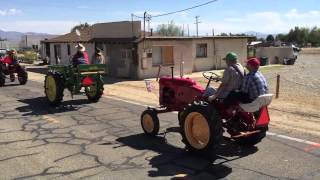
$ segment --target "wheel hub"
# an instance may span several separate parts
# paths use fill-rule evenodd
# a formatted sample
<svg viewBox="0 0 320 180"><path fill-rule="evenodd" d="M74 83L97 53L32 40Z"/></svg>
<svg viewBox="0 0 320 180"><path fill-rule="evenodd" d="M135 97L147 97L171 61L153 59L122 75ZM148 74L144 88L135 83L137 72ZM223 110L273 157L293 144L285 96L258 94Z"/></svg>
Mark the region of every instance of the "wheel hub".
<svg viewBox="0 0 320 180"><path fill-rule="evenodd" d="M52 77L51 75L47 77L46 84L45 83L46 89L45 87L46 94L48 98L50 101L54 101L56 97L56 83L54 77L53 79L53 75Z"/></svg>
<svg viewBox="0 0 320 180"><path fill-rule="evenodd" d="M191 112L186 118L184 126L184 129L186 137L191 146L192 146L197 149L202 149L206 147L209 142L210 138L210 131L209 126L204 116L201 114L197 112Z"/></svg>
<svg viewBox="0 0 320 180"><path fill-rule="evenodd" d="M149 114L145 114L143 117L142 122L144 129L149 133L151 133L152 132L154 128L154 124L152 118Z"/></svg>

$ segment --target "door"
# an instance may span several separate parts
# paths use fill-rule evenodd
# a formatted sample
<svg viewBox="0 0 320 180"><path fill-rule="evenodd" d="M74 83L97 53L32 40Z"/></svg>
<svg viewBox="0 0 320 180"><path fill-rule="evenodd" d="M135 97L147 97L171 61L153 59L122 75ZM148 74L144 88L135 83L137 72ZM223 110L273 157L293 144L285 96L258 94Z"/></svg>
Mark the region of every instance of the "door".
<svg viewBox="0 0 320 180"><path fill-rule="evenodd" d="M123 49L119 52L121 53L121 57L118 65L117 72L117 76L120 77L129 77L130 67L130 65L132 57L132 53L131 49Z"/></svg>
<svg viewBox="0 0 320 180"><path fill-rule="evenodd" d="M61 45L60 44L58 45L54 45L54 52L55 62L56 64L60 64L61 56Z"/></svg>

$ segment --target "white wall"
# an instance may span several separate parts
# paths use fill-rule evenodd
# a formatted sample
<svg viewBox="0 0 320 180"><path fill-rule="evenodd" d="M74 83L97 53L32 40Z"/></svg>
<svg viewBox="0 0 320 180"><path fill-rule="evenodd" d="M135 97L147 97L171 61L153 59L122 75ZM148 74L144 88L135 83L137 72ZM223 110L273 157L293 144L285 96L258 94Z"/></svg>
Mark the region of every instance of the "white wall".
<svg viewBox="0 0 320 180"><path fill-rule="evenodd" d="M56 63L54 49L54 45L60 45L61 47L61 55L60 64L65 64L65 65L69 64L69 61L70 57L76 53L76 47L75 49L76 44L74 43L50 43L50 62L51 64L55 64ZM86 48L87 53L88 52L90 63L92 58L92 57L94 53L94 44L92 43L85 43L83 44ZM67 45L70 44L70 56L68 54L68 50Z"/></svg>
<svg viewBox="0 0 320 180"><path fill-rule="evenodd" d="M221 39L217 38L216 40L215 38L215 45L214 43L216 55L215 53L215 59L217 66L217 68L225 68L226 66L226 64L224 60L222 60L226 55L229 52L235 52L238 56L238 62L241 62L239 63L244 64L247 60L247 39Z"/></svg>
<svg viewBox="0 0 320 180"><path fill-rule="evenodd" d="M256 50L256 57L260 58L261 57L266 56L264 57L268 57L269 61L270 64L283 63L283 59L286 58L294 58L293 55L293 51L292 47L258 47ZM276 57L276 55L279 59L278 63L275 57Z"/></svg>
<svg viewBox="0 0 320 180"><path fill-rule="evenodd" d="M213 39L202 39L204 40L199 39L195 39L192 44L192 48L193 66L193 71L201 71L212 70L214 66L214 54ZM196 56L196 52L197 44L207 44L207 57L203 58L204 57L199 58Z"/></svg>
<svg viewBox="0 0 320 180"><path fill-rule="evenodd" d="M192 71L193 63L192 50L191 52L192 46L192 42L190 41L176 41L172 40L166 41L158 41L154 40L147 43L146 44L146 49L150 49L154 46L173 46L174 65L174 74L178 76L179 74L180 76L180 65L181 61L184 61L184 74L193 72ZM138 57L139 61L138 72L138 78L143 79L147 78L156 77L158 72L158 66L153 65L152 60L152 58L143 58L143 42L138 44ZM171 68L169 68L173 65L163 65L160 76L169 75L171 75ZM146 63L144 68L142 68L142 65L143 61Z"/></svg>

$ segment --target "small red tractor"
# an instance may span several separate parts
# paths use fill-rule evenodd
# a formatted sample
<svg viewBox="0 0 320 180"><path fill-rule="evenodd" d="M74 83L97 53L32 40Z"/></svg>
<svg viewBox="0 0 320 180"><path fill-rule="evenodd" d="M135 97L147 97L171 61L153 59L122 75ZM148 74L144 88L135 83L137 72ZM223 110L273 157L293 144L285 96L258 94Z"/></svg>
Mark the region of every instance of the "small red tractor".
<svg viewBox="0 0 320 180"><path fill-rule="evenodd" d="M17 74L17 77L20 85L24 85L27 83L28 77L27 70L26 72L25 67L24 67L19 64L20 63L7 65L1 61L0 62L0 87L5 85L5 80L7 77L5 76L9 76L10 81L13 82L15 81L15 74Z"/></svg>
<svg viewBox="0 0 320 180"><path fill-rule="evenodd" d="M197 82L189 78L179 77L174 77L172 72L172 77L161 77L159 83L159 99L160 107L154 108L149 107L141 114L141 125L145 134L152 136L158 135L160 123L157 114L162 113L177 111L182 138L182 142L186 145L187 150L197 153L204 154L211 153L219 144L225 130L229 134L231 139L243 145L253 146L261 141L265 137L268 126L270 120L267 107L271 102L273 94L269 94L258 97L256 100L249 104L237 104L227 108L224 105L221 100L218 99L211 102L208 101L208 96L212 94L212 89L209 84L213 81L217 81L221 78L216 74L212 72L206 72L202 74L208 81L206 88L204 88Z"/></svg>

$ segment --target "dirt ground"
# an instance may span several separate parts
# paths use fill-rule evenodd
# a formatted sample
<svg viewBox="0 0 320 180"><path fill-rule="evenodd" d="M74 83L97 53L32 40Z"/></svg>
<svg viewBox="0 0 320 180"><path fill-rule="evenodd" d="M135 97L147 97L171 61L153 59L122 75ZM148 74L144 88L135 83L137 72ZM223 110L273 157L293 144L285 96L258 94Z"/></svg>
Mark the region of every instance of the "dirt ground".
<svg viewBox="0 0 320 180"><path fill-rule="evenodd" d="M320 49L304 50L300 54L294 66L276 65L263 67L261 70L267 79L270 89L270 93L275 94L276 80L276 75L280 74L280 93L278 99L274 99L269 109L271 117L271 127L280 128L284 130L298 132L305 134L320 136L320 82ZM158 84L155 79L148 79L156 88L151 92L147 92L145 82L144 80L138 81L132 81L116 79L107 79L104 95L138 102L149 105L157 105L158 103L159 91ZM202 76L201 72L185 76L189 77L205 85L206 81ZM29 77L36 81L43 82L45 76L30 72ZM222 74L222 70L216 71L218 74ZM216 82L213 86L219 86Z"/></svg>

